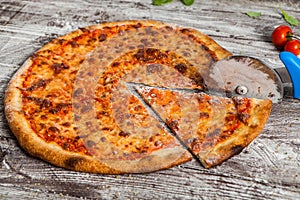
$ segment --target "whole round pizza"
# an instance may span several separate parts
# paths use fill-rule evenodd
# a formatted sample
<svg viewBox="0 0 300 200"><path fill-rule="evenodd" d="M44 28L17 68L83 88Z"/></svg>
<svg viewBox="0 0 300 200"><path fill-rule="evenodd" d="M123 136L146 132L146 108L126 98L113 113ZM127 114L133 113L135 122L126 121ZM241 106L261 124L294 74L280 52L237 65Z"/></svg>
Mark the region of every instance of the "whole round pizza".
<svg viewBox="0 0 300 200"><path fill-rule="evenodd" d="M271 101L237 96L231 97L210 93L213 80L209 79L210 66L219 60L231 56L231 53L225 50L209 37L193 29L185 28L154 21L122 21L95 25L80 29L51 41L30 57L12 78L7 89L5 99L5 112L11 129L22 147L30 154L58 166L73 170L110 174L149 172L168 168L189 161L193 158L197 159L207 168L217 165L239 152L251 142L260 133L271 111Z"/></svg>

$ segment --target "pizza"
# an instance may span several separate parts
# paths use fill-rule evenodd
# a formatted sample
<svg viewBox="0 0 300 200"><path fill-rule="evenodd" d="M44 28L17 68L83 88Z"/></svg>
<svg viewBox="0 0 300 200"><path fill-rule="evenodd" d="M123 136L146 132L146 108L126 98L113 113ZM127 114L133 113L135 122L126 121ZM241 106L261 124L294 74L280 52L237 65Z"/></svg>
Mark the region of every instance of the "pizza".
<svg viewBox="0 0 300 200"><path fill-rule="evenodd" d="M230 53L205 34L190 28L183 28L155 21L131 21L109 22L80 29L55 39L44 46L29 58L11 79L5 94L5 114L10 127L22 148L32 155L58 166L71 170L106 174L137 173L150 172L168 168L189 161L196 155L206 168L217 165L240 151L258 135L266 122L271 109L271 102L267 100L248 99L236 97L228 98L206 94L209 69L212 64L231 55Z"/></svg>
<svg viewBox="0 0 300 200"><path fill-rule="evenodd" d="M217 165L236 154L240 153L242 149L248 145L252 140L258 136L270 113L271 108L270 100L251 99L240 97L235 97L231 98L214 96L201 92L197 93L187 90L179 90L175 88L157 88L141 86L134 86L135 89L143 99L175 133L183 144L189 148L193 155L196 155L201 163L207 168Z"/></svg>

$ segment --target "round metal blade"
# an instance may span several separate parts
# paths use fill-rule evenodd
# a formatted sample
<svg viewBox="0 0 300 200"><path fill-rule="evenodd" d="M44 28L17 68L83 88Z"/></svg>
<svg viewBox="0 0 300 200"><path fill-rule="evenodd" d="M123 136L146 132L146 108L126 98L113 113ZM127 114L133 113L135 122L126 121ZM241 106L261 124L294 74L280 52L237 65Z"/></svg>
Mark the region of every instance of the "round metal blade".
<svg viewBox="0 0 300 200"><path fill-rule="evenodd" d="M258 59L252 57L246 56L232 56L217 62L213 64L210 70L209 76L206 83L209 90L214 91L221 92L221 93L225 92L228 97L235 96L241 96L250 98L269 99L276 103L282 100L283 94L283 86L278 74L264 63Z"/></svg>

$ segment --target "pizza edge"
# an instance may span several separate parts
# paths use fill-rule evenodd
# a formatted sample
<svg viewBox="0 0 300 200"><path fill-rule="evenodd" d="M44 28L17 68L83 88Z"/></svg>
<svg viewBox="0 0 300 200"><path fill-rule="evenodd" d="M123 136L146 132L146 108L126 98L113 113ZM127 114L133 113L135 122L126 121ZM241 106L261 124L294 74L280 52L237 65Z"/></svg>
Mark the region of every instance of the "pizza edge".
<svg viewBox="0 0 300 200"><path fill-rule="evenodd" d="M100 29L107 26L109 27L112 26L119 26L126 25L141 24L144 26L154 26L159 28L168 26L173 28L177 30L179 29L182 30L187 29L192 35L196 36L196 39L200 39L203 44L211 51L209 52L213 52L217 60L220 60L233 55L233 54L224 48L209 36L194 28L185 26L181 26L174 24L166 23L161 21L149 20L124 20L126 21L105 22L105 23L87 26L85 29L89 29L92 30L96 29ZM76 34L78 30L66 35Z"/></svg>
<svg viewBox="0 0 300 200"><path fill-rule="evenodd" d="M196 156L202 165L206 168L210 168L218 165L222 163L226 160L233 156L238 154L246 147L260 134L264 127L267 121L271 111L272 105L272 101L268 99L247 98L251 103L249 112L244 120L240 121L241 125L234 131L232 135L222 141L215 144L209 147L204 149L198 153L193 151L193 150L190 146L190 151ZM144 86L140 87L136 87L136 88L141 96L156 112L167 124L172 125L167 122L169 117L173 116L173 113L166 113L164 109L166 104L161 104L149 101L149 97L155 99L157 96L151 97L150 93L143 94L143 90ZM184 93L173 93L171 94L177 96L170 99L180 99L180 96ZM177 135L182 141L186 141L181 136L184 132L180 133L181 130L179 128ZM160 90L156 88L152 88L152 90L158 91ZM238 97L232 97L238 99L245 99ZM189 144L184 143L188 148ZM173 90L163 90L164 92ZM191 135L189 139L194 139ZM158 95L158 98L163 97L160 95ZM167 96L165 92L163 96ZM222 126L226 127L226 123ZM236 113L238 118L239 113ZM229 102L234 103L233 100ZM226 98L228 100L232 99ZM201 111L199 109L199 114ZM166 109L170 110L170 108Z"/></svg>
<svg viewBox="0 0 300 200"><path fill-rule="evenodd" d="M107 174L137 173L144 172L150 172L169 168L185 162L190 161L192 157L187 150L180 146L176 146L171 148L167 148L160 150L140 159L134 161L126 160L121 160L117 161L113 160L102 161L90 156L82 154L66 151L56 144L46 142L37 136L37 134L31 129L30 125L22 113L22 104L21 91L17 87L23 83L22 75L31 65L32 61L29 58L13 77L8 86L5 95L5 99L4 103L5 107L5 114L10 128L16 137L21 147L32 156L40 158L54 165L62 167L71 170L96 173ZM160 168L156 166L163 163Z"/></svg>
<svg viewBox="0 0 300 200"><path fill-rule="evenodd" d="M213 167L222 163L226 160L242 152L242 150L250 144L255 138L259 136L265 125L266 124L272 109L272 101L268 99L263 100L252 98L250 98L252 102L252 106L251 111L249 114L250 117L248 121L248 125L242 125L243 130L238 130L228 139L218 144L212 148L209 152L203 153L200 152L197 156L202 164L205 168L209 168Z"/></svg>

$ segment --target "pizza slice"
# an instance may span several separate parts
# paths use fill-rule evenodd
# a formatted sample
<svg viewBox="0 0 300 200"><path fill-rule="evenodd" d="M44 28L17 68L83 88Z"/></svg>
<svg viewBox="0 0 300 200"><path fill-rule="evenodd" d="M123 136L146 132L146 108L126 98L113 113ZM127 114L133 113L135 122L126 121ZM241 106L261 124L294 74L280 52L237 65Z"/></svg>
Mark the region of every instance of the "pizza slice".
<svg viewBox="0 0 300 200"><path fill-rule="evenodd" d="M167 125L174 133L181 142L187 146L192 154L196 155L205 168L209 168L217 165L221 163L234 155L239 153L257 137L263 128L267 120L270 113L272 104L270 100L262 100L251 98L235 97L231 98L212 96L201 92L195 94L193 90L172 89L143 86L134 86L134 88L141 97L151 108Z"/></svg>

